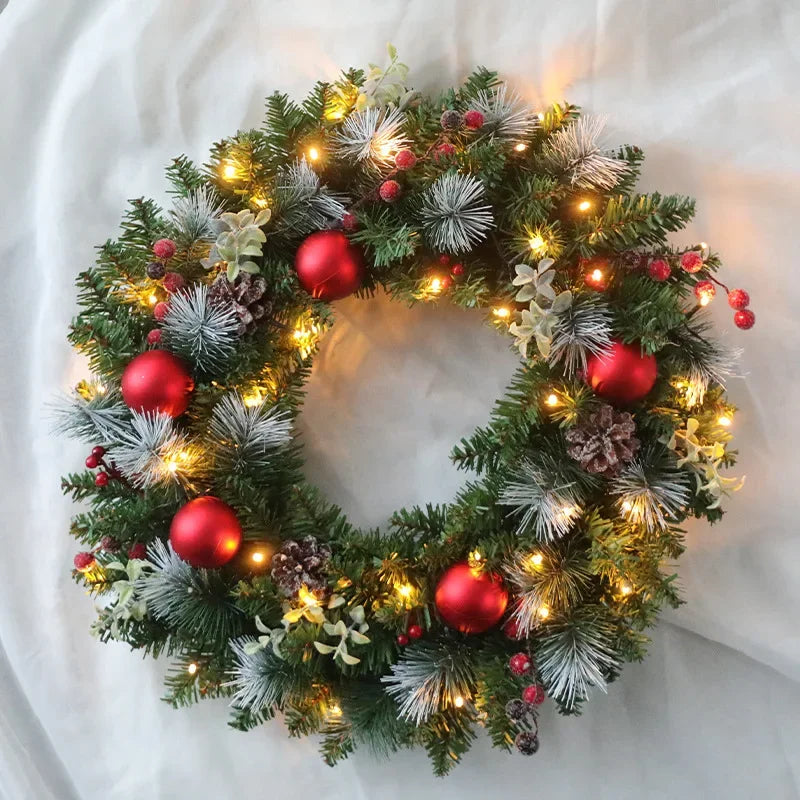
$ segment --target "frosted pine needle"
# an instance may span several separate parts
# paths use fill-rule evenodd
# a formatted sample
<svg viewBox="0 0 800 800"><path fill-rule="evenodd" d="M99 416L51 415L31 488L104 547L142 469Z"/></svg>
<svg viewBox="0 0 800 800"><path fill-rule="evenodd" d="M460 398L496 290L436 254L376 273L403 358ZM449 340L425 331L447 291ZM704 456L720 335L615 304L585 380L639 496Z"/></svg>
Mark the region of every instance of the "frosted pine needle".
<svg viewBox="0 0 800 800"><path fill-rule="evenodd" d="M575 188L611 190L628 171L627 163L611 156L600 147L598 141L606 121L600 116L583 116L574 122L556 131L546 140L542 155L545 163L553 170L564 175L565 179Z"/></svg>
<svg viewBox="0 0 800 800"><path fill-rule="evenodd" d="M84 391L75 390L56 399L51 408L54 432L96 445L108 445L117 439L128 423L130 416L129 408L124 404L118 391L106 389L105 385L97 382L83 384Z"/></svg>
<svg viewBox="0 0 800 800"><path fill-rule="evenodd" d="M251 637L243 637L230 642L230 647L234 655L235 665L231 672L232 678L226 685L233 687L235 691L230 704L237 708L246 709L256 714L281 702L285 693L285 686L279 679L285 671L285 663L281 661L271 648L262 648L255 650L247 646L256 640Z"/></svg>
<svg viewBox="0 0 800 800"><path fill-rule="evenodd" d="M538 122L537 118L516 93L508 92L508 88L504 85L493 91L480 91L470 106L484 114L484 131L501 139L522 140L532 133Z"/></svg>
<svg viewBox="0 0 800 800"><path fill-rule="evenodd" d="M487 232L494 224L490 206L485 201L485 190L483 184L473 176L450 172L436 180L424 193L420 216L424 230L433 247L439 250L457 254L469 251L477 243L485 238Z"/></svg>
<svg viewBox="0 0 800 800"><path fill-rule="evenodd" d="M214 221L224 211L224 206L213 190L205 186L201 186L184 197L180 197L175 200L170 215L179 237L183 243L189 244L204 239L215 238Z"/></svg>
<svg viewBox="0 0 800 800"><path fill-rule="evenodd" d="M513 512L521 515L518 531L523 532L532 525L538 539L549 542L559 538L568 532L574 519L580 514L580 492L575 483L563 481L556 470L538 465L527 459L520 463L514 480L507 483L500 495L498 502L503 505L514 506Z"/></svg>
<svg viewBox="0 0 800 800"><path fill-rule="evenodd" d="M558 317L553 332L553 337L548 362L553 365L563 362L564 373L569 377L586 368L589 355L600 355L611 347L611 314L606 304L596 297L579 298Z"/></svg>
<svg viewBox="0 0 800 800"><path fill-rule="evenodd" d="M162 324L166 344L169 349L197 366L199 370L208 373L221 369L234 350L238 335L239 321L232 306L213 304L209 302L207 285L198 284L187 290L172 295L167 313Z"/></svg>
<svg viewBox="0 0 800 800"><path fill-rule="evenodd" d="M663 529L684 515L689 501L689 476L677 467L674 454L663 448L656 450L651 449L637 456L611 484L610 492L619 498L619 504L624 516L633 522L641 523L651 532Z"/></svg>
<svg viewBox="0 0 800 800"><path fill-rule="evenodd" d="M381 169L392 164L395 154L408 143L408 139L402 132L405 121L404 113L395 108L384 108L374 107L348 115L334 139L334 149L340 157L364 163Z"/></svg>
<svg viewBox="0 0 800 800"><path fill-rule="evenodd" d="M330 192L304 157L291 165L280 170L277 177L276 198L276 212L280 217L283 224L299 233L304 233L327 228L335 221L341 219L345 212L348 200L344 195Z"/></svg>
<svg viewBox="0 0 800 800"><path fill-rule="evenodd" d="M227 471L262 468L268 465L275 450L288 444L291 439L291 419L288 413L262 403L252 406L247 405L241 395L234 392L224 396L213 409L210 429L215 455L216 466Z"/></svg>

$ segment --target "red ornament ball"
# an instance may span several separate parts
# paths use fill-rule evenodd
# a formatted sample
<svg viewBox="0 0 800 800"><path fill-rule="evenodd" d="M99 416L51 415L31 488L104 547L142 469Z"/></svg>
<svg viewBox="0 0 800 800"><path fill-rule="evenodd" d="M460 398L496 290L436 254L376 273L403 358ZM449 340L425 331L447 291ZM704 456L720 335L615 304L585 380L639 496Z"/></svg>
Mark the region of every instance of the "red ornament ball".
<svg viewBox="0 0 800 800"><path fill-rule="evenodd" d="M342 220L342 227L347 231L353 231L357 229L358 225L357 217L353 214L348 212L343 215Z"/></svg>
<svg viewBox="0 0 800 800"><path fill-rule="evenodd" d="M165 237L155 242L152 249L155 256L160 259L165 260L172 258L175 254L177 247L174 241Z"/></svg>
<svg viewBox="0 0 800 800"><path fill-rule="evenodd" d="M755 313L748 309L737 310L734 316L734 323L739 329L747 330L753 327L755 323Z"/></svg>
<svg viewBox="0 0 800 800"><path fill-rule="evenodd" d="M750 302L750 297L748 292L742 289L734 288L728 294L728 303L730 307L736 310L741 310L746 308Z"/></svg>
<svg viewBox="0 0 800 800"><path fill-rule="evenodd" d="M520 652L512 656L509 660L509 668L514 675L521 676L527 674L532 668L532 662L528 655Z"/></svg>
<svg viewBox="0 0 800 800"><path fill-rule="evenodd" d="M155 345L160 344L162 337L162 331L159 329L154 329L149 331L147 335L147 340L148 344Z"/></svg>
<svg viewBox="0 0 800 800"><path fill-rule="evenodd" d="M163 412L174 418L184 413L188 405L194 382L184 363L175 356L165 350L151 350L141 354L133 359L124 370L121 381L122 396L126 404L133 410L142 412Z"/></svg>
<svg viewBox="0 0 800 800"><path fill-rule="evenodd" d="M398 182L390 179L383 182L379 188L379 194L382 200L390 203L395 201L399 196L401 188Z"/></svg>
<svg viewBox="0 0 800 800"><path fill-rule="evenodd" d="M624 405L631 404L645 397L654 386L657 375L657 362L653 355L642 355L639 344L625 344L620 341L613 341L609 350L601 354L590 356L587 362L586 380L597 395L612 402Z"/></svg>
<svg viewBox="0 0 800 800"><path fill-rule="evenodd" d="M343 298L355 292L361 285L364 275L364 266L362 252L358 247L352 244L343 232L330 230L316 232L307 237L299 247L295 259L295 268L300 282L304 289L316 299L331 301Z"/></svg>
<svg viewBox="0 0 800 800"><path fill-rule="evenodd" d="M456 153L456 149L454 145L448 142L446 142L439 145L434 151L435 159L438 160L442 158L451 157Z"/></svg>
<svg viewBox="0 0 800 800"><path fill-rule="evenodd" d="M409 149L401 149L395 156L395 166L401 170L405 170L413 168L417 162L417 156Z"/></svg>
<svg viewBox="0 0 800 800"><path fill-rule="evenodd" d="M105 472L100 471L95 478L95 485L99 487L103 487L107 485L109 481L109 475Z"/></svg>
<svg viewBox="0 0 800 800"><path fill-rule="evenodd" d="M484 632L499 622L505 612L508 602L508 593L498 575L490 572L474 569L466 562L459 562L448 569L440 579L435 592L435 603L438 613L449 626L463 633L470 634Z"/></svg>
<svg viewBox="0 0 800 800"><path fill-rule="evenodd" d="M173 518L170 528L169 540L177 555L192 566L200 568L220 568L234 557L240 546L242 538L241 526L232 508L218 498L211 496L203 496L190 501L179 510Z"/></svg>
<svg viewBox="0 0 800 800"><path fill-rule="evenodd" d="M409 642L409 637L405 634L399 634L396 638L397 644L402 647L408 646Z"/></svg>
<svg viewBox="0 0 800 800"><path fill-rule="evenodd" d="M99 464L99 459L93 453L85 459L85 464L88 469L95 469Z"/></svg>
<svg viewBox="0 0 800 800"><path fill-rule="evenodd" d="M408 637L415 640L420 639L423 635L423 631L422 627L417 624L413 624L409 626L407 631Z"/></svg>
<svg viewBox="0 0 800 800"><path fill-rule="evenodd" d="M543 687L533 684L535 685L530 685L524 688L522 694L522 699L527 703L534 705L541 705L545 698L545 693Z"/></svg>
<svg viewBox="0 0 800 800"><path fill-rule="evenodd" d="M445 291L449 289L453 284L453 279L448 274L440 279L441 288Z"/></svg>
<svg viewBox="0 0 800 800"><path fill-rule="evenodd" d="M162 302L157 303L154 307L153 312L154 316L157 320L162 321L166 316L168 312L170 307L168 302Z"/></svg>
<svg viewBox="0 0 800 800"><path fill-rule="evenodd" d="M455 276L461 276L464 272L464 266L460 263L455 263L451 269L451 273Z"/></svg>
<svg viewBox="0 0 800 800"><path fill-rule="evenodd" d="M167 272L163 279L163 285L166 291L171 294L179 291L186 287L186 282L183 276L176 272Z"/></svg>
<svg viewBox="0 0 800 800"><path fill-rule="evenodd" d="M524 638L524 635L520 628L519 622L516 617L512 616L506 622L503 627L503 632L509 639L518 640Z"/></svg>
<svg viewBox="0 0 800 800"><path fill-rule="evenodd" d="M654 280L660 282L666 281L671 276L671 268L667 261L660 259L655 259L648 265L648 275Z"/></svg>
<svg viewBox="0 0 800 800"><path fill-rule="evenodd" d="M95 563L95 556L90 552L79 552L74 557L73 561L75 569L81 571L85 571L91 568Z"/></svg>
<svg viewBox="0 0 800 800"><path fill-rule="evenodd" d="M467 128L475 130L480 129L484 123L484 116L480 111L474 110L468 110L463 117L463 122Z"/></svg>
<svg viewBox="0 0 800 800"><path fill-rule="evenodd" d="M701 270L704 264L703 259L700 253L696 251L689 251L682 254L680 261L683 270L689 273L695 273Z"/></svg>
<svg viewBox="0 0 800 800"><path fill-rule="evenodd" d="M137 542L130 547L128 551L128 557L131 559L146 560L147 550L146 545L143 543Z"/></svg>

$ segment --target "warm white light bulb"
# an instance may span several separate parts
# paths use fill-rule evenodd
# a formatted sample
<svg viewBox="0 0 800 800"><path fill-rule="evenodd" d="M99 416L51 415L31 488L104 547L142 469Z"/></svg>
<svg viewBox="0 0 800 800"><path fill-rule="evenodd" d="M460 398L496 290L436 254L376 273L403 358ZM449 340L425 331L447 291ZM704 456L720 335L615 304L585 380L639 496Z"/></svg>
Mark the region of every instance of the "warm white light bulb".
<svg viewBox="0 0 800 800"><path fill-rule="evenodd" d="M223 172L223 177L227 180L231 180L235 178L237 172L235 164L231 162L226 162L223 167L222 174Z"/></svg>
<svg viewBox="0 0 800 800"><path fill-rule="evenodd" d="M254 563L259 564L263 563L265 559L265 554L260 551L256 551L252 553L251 559Z"/></svg>
<svg viewBox="0 0 800 800"><path fill-rule="evenodd" d="M520 142L515 145L514 149L518 152L522 152L526 150L527 146L524 142Z"/></svg>
<svg viewBox="0 0 800 800"><path fill-rule="evenodd" d="M633 589L632 585L628 581L623 581L620 585L620 590L623 595L629 595L632 593Z"/></svg>
<svg viewBox="0 0 800 800"><path fill-rule="evenodd" d="M550 611L548 607L543 605L539 607L537 614L541 619L545 619L550 616Z"/></svg>
<svg viewBox="0 0 800 800"><path fill-rule="evenodd" d="M317 148L312 146L308 150L308 156L311 161L315 161L319 159L320 153Z"/></svg>
<svg viewBox="0 0 800 800"><path fill-rule="evenodd" d="M197 671L199 666L195 663L190 663L187 668L187 670L190 675L194 675Z"/></svg>
<svg viewBox="0 0 800 800"><path fill-rule="evenodd" d="M540 566L543 562L543 555L540 553L533 553L530 558L531 563L535 566Z"/></svg>
<svg viewBox="0 0 800 800"><path fill-rule="evenodd" d="M557 395L552 392L546 399L546 404L551 407L558 405L559 399Z"/></svg>
<svg viewBox="0 0 800 800"><path fill-rule="evenodd" d="M726 415L722 415L717 420L718 424L723 427L729 427L732 423L732 419Z"/></svg>
<svg viewBox="0 0 800 800"><path fill-rule="evenodd" d="M590 209L592 204L589 200L582 200L578 205L578 209L581 211L586 211Z"/></svg>
<svg viewBox="0 0 800 800"><path fill-rule="evenodd" d="M509 309L504 307L493 308L493 314L497 317L502 319L507 318L510 314Z"/></svg>
<svg viewBox="0 0 800 800"><path fill-rule="evenodd" d="M464 706L465 701L463 697L461 696L457 696L454 700L454 705L456 708L460 708Z"/></svg>
<svg viewBox="0 0 800 800"><path fill-rule="evenodd" d="M534 251L540 250L544 248L545 244L544 240L542 236L537 234L531 237L528 241L529 247Z"/></svg>
<svg viewBox="0 0 800 800"><path fill-rule="evenodd" d="M442 287L442 281L438 278L433 278L430 283L430 288L431 292L436 293L440 292Z"/></svg>
<svg viewBox="0 0 800 800"><path fill-rule="evenodd" d="M599 269L595 269L591 274L592 280L597 283L601 282L603 278L603 272Z"/></svg>

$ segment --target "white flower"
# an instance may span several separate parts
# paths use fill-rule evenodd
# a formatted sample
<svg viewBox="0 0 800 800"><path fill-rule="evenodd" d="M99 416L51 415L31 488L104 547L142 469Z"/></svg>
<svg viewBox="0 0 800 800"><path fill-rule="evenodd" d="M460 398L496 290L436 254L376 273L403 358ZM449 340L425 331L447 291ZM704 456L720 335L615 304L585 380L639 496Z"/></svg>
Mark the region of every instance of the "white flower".
<svg viewBox="0 0 800 800"><path fill-rule="evenodd" d="M524 263L515 265L516 277L512 280L513 285L522 287L517 294L515 299L519 302L527 302L531 300L547 299L552 303L555 299L555 292L551 284L556 272L552 268L554 260L550 258L546 258L539 261L536 270Z"/></svg>
<svg viewBox="0 0 800 800"><path fill-rule="evenodd" d="M558 316L569 308L572 302L572 293L567 290L554 297L549 307L541 307L534 299L530 303L529 309L521 311L521 323L514 322L509 327L509 332L517 339L516 344L522 357L526 358L530 341L535 338L538 351L543 358L547 358L549 354L553 336L553 329Z"/></svg>

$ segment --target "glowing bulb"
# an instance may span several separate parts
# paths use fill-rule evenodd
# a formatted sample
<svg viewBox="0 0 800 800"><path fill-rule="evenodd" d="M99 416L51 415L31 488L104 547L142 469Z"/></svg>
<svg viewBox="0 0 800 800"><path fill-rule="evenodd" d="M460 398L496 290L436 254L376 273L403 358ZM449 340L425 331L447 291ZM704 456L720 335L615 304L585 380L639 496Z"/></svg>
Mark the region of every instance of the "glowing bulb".
<svg viewBox="0 0 800 800"><path fill-rule="evenodd" d="M699 304L702 306L707 306L711 301L711 297L707 294L703 294L700 299Z"/></svg>
<svg viewBox="0 0 800 800"><path fill-rule="evenodd" d="M578 205L578 209L583 212L588 211L591 207L592 203L588 200L582 200Z"/></svg>
<svg viewBox="0 0 800 800"><path fill-rule="evenodd" d="M255 195L251 197L251 201L256 207L264 209L268 207L268 201L266 198L259 195Z"/></svg>
<svg viewBox="0 0 800 800"><path fill-rule="evenodd" d="M569 518L575 513L576 509L570 506L566 506L561 509L562 514L565 518Z"/></svg>
<svg viewBox="0 0 800 800"><path fill-rule="evenodd" d="M168 470L172 473L176 473L178 469L178 465L176 460L173 459L168 462L167 466Z"/></svg>
<svg viewBox="0 0 800 800"><path fill-rule="evenodd" d="M633 590L632 586L629 582L623 581L620 585L620 592L626 596L631 594Z"/></svg>
<svg viewBox="0 0 800 800"><path fill-rule="evenodd" d="M536 567L540 566L543 562L543 555L540 553L535 553L530 556L530 562Z"/></svg>
<svg viewBox="0 0 800 800"><path fill-rule="evenodd" d="M187 670L190 675L194 675L197 671L199 666L195 663L190 663L187 668Z"/></svg>
<svg viewBox="0 0 800 800"><path fill-rule="evenodd" d="M527 149L527 145L523 142L518 142L514 147L515 151L519 152L523 152Z"/></svg>
<svg viewBox="0 0 800 800"><path fill-rule="evenodd" d="M266 557L264 553L260 551L256 551L252 553L251 558L252 561L257 564L260 564L264 562Z"/></svg>
<svg viewBox="0 0 800 800"><path fill-rule="evenodd" d="M314 594L308 590L306 586L302 586L298 593L298 599L305 605L310 607L318 605L318 601Z"/></svg>
<svg viewBox="0 0 800 800"><path fill-rule="evenodd" d="M543 605L544 606L540 606L537 612L538 616L542 619L546 619L550 615L550 611L548 607Z"/></svg>
<svg viewBox="0 0 800 800"><path fill-rule="evenodd" d="M717 420L718 424L723 427L729 427L732 423L732 419L726 415L722 415Z"/></svg>
<svg viewBox="0 0 800 800"><path fill-rule="evenodd" d="M236 167L234 163L230 161L224 163L222 172L223 176L226 180L232 180L236 177L237 171Z"/></svg>
<svg viewBox="0 0 800 800"><path fill-rule="evenodd" d="M528 242L530 249L534 251L541 250L545 247L545 242L542 236L537 234L531 237Z"/></svg>
<svg viewBox="0 0 800 800"><path fill-rule="evenodd" d="M260 394L254 393L250 395L246 395L243 399L244 404L248 407L255 407L261 405L261 399Z"/></svg>
<svg viewBox="0 0 800 800"><path fill-rule="evenodd" d="M397 587L397 591L400 596L404 598L409 598L413 591L413 587L409 584L402 584Z"/></svg>
<svg viewBox="0 0 800 800"><path fill-rule="evenodd" d="M330 707L329 712L331 715L338 716L342 714L342 710L340 706L337 704L335 704Z"/></svg>
<svg viewBox="0 0 800 800"><path fill-rule="evenodd" d="M308 149L307 153L310 160L314 161L318 160L320 156L320 152L317 148L312 146Z"/></svg>
<svg viewBox="0 0 800 800"><path fill-rule="evenodd" d="M493 308L493 314L497 317L503 319L508 318L510 314L510 309L503 307Z"/></svg>
<svg viewBox="0 0 800 800"><path fill-rule="evenodd" d="M595 269L591 274L592 280L597 283L601 282L603 278L603 274L601 270Z"/></svg>
<svg viewBox="0 0 800 800"><path fill-rule="evenodd" d="M333 120L338 120L342 118L345 114L340 110L333 110L328 115L328 119Z"/></svg>
<svg viewBox="0 0 800 800"><path fill-rule="evenodd" d="M442 287L442 281L438 278L433 278L430 283L430 291L434 293L440 292Z"/></svg>
<svg viewBox="0 0 800 800"><path fill-rule="evenodd" d="M471 555L472 559L477 562L479 562L482 560L482 556L480 552L476 549Z"/></svg>
<svg viewBox="0 0 800 800"><path fill-rule="evenodd" d="M459 695L459 696L455 697L454 701L454 705L456 708L460 708L464 706L465 701L463 697Z"/></svg>
<svg viewBox="0 0 800 800"><path fill-rule="evenodd" d="M557 395L552 393L546 398L545 402L548 406L553 407L559 404L559 399Z"/></svg>
<svg viewBox="0 0 800 800"><path fill-rule="evenodd" d="M540 122L545 120L545 115L543 112L539 112L538 114L537 112L537 117Z"/></svg>
<svg viewBox="0 0 800 800"><path fill-rule="evenodd" d="M148 300L151 305L155 305L158 301L158 298L156 294L152 293L149 296Z"/></svg>
<svg viewBox="0 0 800 800"><path fill-rule="evenodd" d="M104 395L106 392L106 387L103 383L98 383L95 388L97 394Z"/></svg>
<svg viewBox="0 0 800 800"><path fill-rule="evenodd" d="M629 501L625 501L621 504L621 508L623 512L623 513L627 513L631 511L632 509L632 505Z"/></svg>
<svg viewBox="0 0 800 800"><path fill-rule="evenodd" d="M708 248L708 244L705 242L700 242L699 246L701 250L707 250Z"/></svg>

